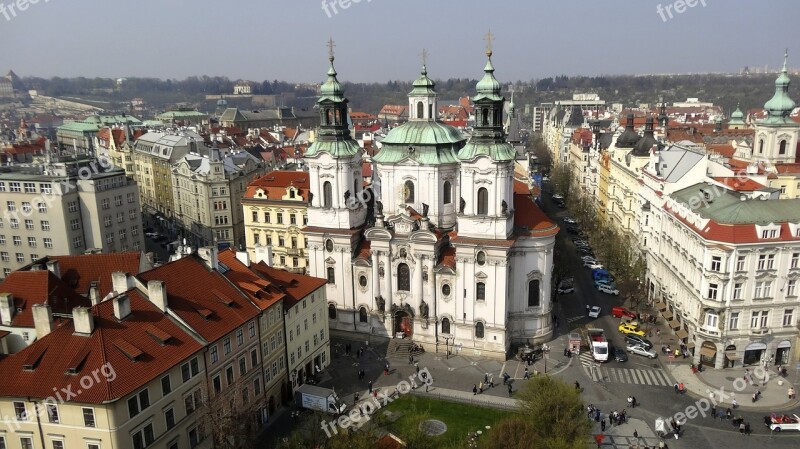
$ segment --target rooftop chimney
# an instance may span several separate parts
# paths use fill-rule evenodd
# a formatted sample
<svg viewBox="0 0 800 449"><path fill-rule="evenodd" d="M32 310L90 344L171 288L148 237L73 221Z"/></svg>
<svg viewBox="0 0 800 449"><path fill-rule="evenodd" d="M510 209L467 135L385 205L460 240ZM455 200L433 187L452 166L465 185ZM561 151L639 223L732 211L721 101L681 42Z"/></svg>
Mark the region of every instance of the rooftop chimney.
<svg viewBox="0 0 800 449"><path fill-rule="evenodd" d="M168 300L166 287L164 281L156 280L150 280L147 284L149 300L163 312L166 312L168 305Z"/></svg>
<svg viewBox="0 0 800 449"><path fill-rule="evenodd" d="M33 316L37 340L52 332L54 326L54 322L51 308L49 304L43 303L45 304L34 304L32 308L33 312Z"/></svg>
<svg viewBox="0 0 800 449"><path fill-rule="evenodd" d="M73 316L73 323L76 334L85 335L91 335L94 329L94 318L89 307L74 307L72 312Z"/></svg>
<svg viewBox="0 0 800 449"><path fill-rule="evenodd" d="M131 288L128 282L128 276L126 272L112 272L112 282L113 290L121 294L125 292Z"/></svg>
<svg viewBox="0 0 800 449"><path fill-rule="evenodd" d="M267 265L271 267L273 264L273 257L272 250L271 246L265 245L256 245L255 250L256 253L254 262L257 263L263 262Z"/></svg>
<svg viewBox="0 0 800 449"><path fill-rule="evenodd" d="M3 325L11 325L12 321L15 311L13 295L10 293L0 293L0 323Z"/></svg>
<svg viewBox="0 0 800 449"><path fill-rule="evenodd" d="M57 260L49 260L46 264L48 270L53 273L56 277L61 278L60 274L60 270L59 263Z"/></svg>
<svg viewBox="0 0 800 449"><path fill-rule="evenodd" d="M114 314L117 319L121 321L127 318L131 313L130 298L125 294L121 294L113 299Z"/></svg>
<svg viewBox="0 0 800 449"><path fill-rule="evenodd" d="M247 251L237 251L236 254L236 258L245 265L249 267L250 263L249 254Z"/></svg>
<svg viewBox="0 0 800 449"><path fill-rule="evenodd" d="M98 286L97 286L96 282L92 282L90 285L89 292L89 296L92 305L96 305L100 303L101 301L99 290Z"/></svg>
<svg viewBox="0 0 800 449"><path fill-rule="evenodd" d="M204 260L206 265L210 269L219 270L218 252L218 248L215 246L209 246L207 247L198 248L198 255Z"/></svg>

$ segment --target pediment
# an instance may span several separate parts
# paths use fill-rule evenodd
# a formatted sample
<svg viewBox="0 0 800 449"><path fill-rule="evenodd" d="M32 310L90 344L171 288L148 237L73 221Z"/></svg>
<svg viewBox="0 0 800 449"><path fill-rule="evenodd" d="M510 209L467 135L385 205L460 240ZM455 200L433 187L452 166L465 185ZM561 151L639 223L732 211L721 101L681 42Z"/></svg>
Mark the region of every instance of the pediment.
<svg viewBox="0 0 800 449"><path fill-rule="evenodd" d="M478 279L486 279L489 277L483 272L479 272L474 276Z"/></svg>
<svg viewBox="0 0 800 449"><path fill-rule="evenodd" d="M326 258L325 261L326 264L334 264L337 262L330 256Z"/></svg>

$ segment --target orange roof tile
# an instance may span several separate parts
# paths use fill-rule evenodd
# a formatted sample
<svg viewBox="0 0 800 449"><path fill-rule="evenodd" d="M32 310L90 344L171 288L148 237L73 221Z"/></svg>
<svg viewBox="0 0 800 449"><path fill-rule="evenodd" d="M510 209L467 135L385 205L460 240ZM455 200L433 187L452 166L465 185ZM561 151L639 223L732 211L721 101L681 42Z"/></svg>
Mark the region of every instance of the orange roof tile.
<svg viewBox="0 0 800 449"><path fill-rule="evenodd" d="M279 200L286 195L286 190L290 185L296 187L303 200L309 201L309 194L310 184L308 172L298 171L273 171L257 179L250 183L244 196L245 199L268 200ZM255 195L258 190L263 190L267 196L259 198Z"/></svg>
<svg viewBox="0 0 800 449"><path fill-rule="evenodd" d="M120 252L116 253L91 254L68 256L48 256L44 261L54 260L58 262L61 279L78 293L88 296L91 282L96 281L101 298L105 296L113 290L112 273L117 271L138 275L142 257L142 252Z"/></svg>
<svg viewBox="0 0 800 449"><path fill-rule="evenodd" d="M725 185L735 191L753 191L761 189L765 187L765 186L749 178L729 177L714 177L712 179Z"/></svg>
<svg viewBox="0 0 800 449"><path fill-rule="evenodd" d="M229 269L224 275L232 282L245 292L250 299L262 310L266 310L286 297L286 295L280 288L279 284L274 284L261 278L236 258L236 251L232 248L219 252L219 261L225 264Z"/></svg>
<svg viewBox="0 0 800 449"><path fill-rule="evenodd" d="M263 262L256 264L251 264L251 270L262 278L277 286L286 294L284 301L285 307L291 307L295 304L315 291L323 287L327 284L327 280L306 275L293 273L283 270L270 267Z"/></svg>
<svg viewBox="0 0 800 449"><path fill-rule="evenodd" d="M0 292L13 294L15 312L10 326L34 328L33 309L33 304L49 304L53 313L71 314L74 307L81 306L87 307L92 305L89 299L77 294L65 283L48 270L40 270L36 271L17 271L10 273L0 286Z"/></svg>

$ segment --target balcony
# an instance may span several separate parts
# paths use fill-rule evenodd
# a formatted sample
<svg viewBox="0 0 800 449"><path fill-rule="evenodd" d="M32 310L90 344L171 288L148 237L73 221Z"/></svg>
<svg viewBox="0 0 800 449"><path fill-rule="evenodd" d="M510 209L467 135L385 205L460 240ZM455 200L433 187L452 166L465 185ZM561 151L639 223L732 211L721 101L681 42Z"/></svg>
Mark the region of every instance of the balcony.
<svg viewBox="0 0 800 449"><path fill-rule="evenodd" d="M771 332L769 328L754 328L750 330L750 335L755 336L762 336L767 335Z"/></svg>
<svg viewBox="0 0 800 449"><path fill-rule="evenodd" d="M720 334L720 330L712 328L707 328L703 326L698 326L695 331L696 335L708 338L719 338Z"/></svg>
<svg viewBox="0 0 800 449"><path fill-rule="evenodd" d="M286 253L290 256L302 256L303 254L303 250L299 248L287 248Z"/></svg>
<svg viewBox="0 0 800 449"><path fill-rule="evenodd" d="M287 271L291 273L300 274L305 274L305 268L299 267L287 267L286 270Z"/></svg>

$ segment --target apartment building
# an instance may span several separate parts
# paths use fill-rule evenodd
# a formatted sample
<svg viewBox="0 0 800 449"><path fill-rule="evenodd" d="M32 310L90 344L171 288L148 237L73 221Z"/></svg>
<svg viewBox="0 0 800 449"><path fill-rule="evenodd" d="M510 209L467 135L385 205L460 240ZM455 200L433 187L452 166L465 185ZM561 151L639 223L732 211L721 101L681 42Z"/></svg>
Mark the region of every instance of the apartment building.
<svg viewBox="0 0 800 449"><path fill-rule="evenodd" d="M296 273L305 273L308 265L307 239L303 233L303 228L307 223L310 179L309 172L297 171L273 171L250 183L242 200L247 251L252 261L257 259L256 248L260 245L271 246L274 260L267 262L277 268L283 268Z"/></svg>
<svg viewBox="0 0 800 449"><path fill-rule="evenodd" d="M48 255L70 255L81 254L88 250L107 252L138 250L145 248L137 186L121 169L105 168L97 160L84 156L76 158L63 157L55 161L36 161L32 164L7 167L0 174L0 203L7 209L0 221L0 264L5 278L11 272Z"/></svg>
<svg viewBox="0 0 800 449"><path fill-rule="evenodd" d="M121 125L128 127L140 127L144 124L138 118L128 115L91 115L82 120L72 121L64 123L56 129L56 133L57 145L58 149L74 156L79 155L96 155L97 148L96 143L96 137L101 128Z"/></svg>
<svg viewBox="0 0 800 449"><path fill-rule="evenodd" d="M175 217L176 224L187 232L183 234L191 239L197 247L214 244L238 247L245 244L245 222L243 209L240 205L249 183L266 172L266 164L245 151L230 151L223 149L202 146L177 160L172 169L172 182Z"/></svg>
<svg viewBox="0 0 800 449"><path fill-rule="evenodd" d="M665 199L663 219L657 232L655 264L648 266L658 307L683 342L695 349L694 356L696 362L719 368L765 363L785 365L798 359L795 346L798 333L797 318L800 302L797 283L800 276L800 199L779 200L764 196L753 198L729 189L720 189L703 182L677 191Z"/></svg>
<svg viewBox="0 0 800 449"><path fill-rule="evenodd" d="M114 166L124 169L126 174L130 177L135 178L135 169L133 153L133 149L134 139L143 133L143 131L138 131L134 135L128 127L106 127L99 130L95 137L95 144L98 154L108 158Z"/></svg>
<svg viewBox="0 0 800 449"><path fill-rule="evenodd" d="M160 214L169 219L173 219L175 213L172 180L172 166L183 157L191 152L197 152L204 142L203 137L193 131L181 130L182 131L159 132L151 131L139 137L134 145L133 151L135 174L139 187L143 210L153 215Z"/></svg>

